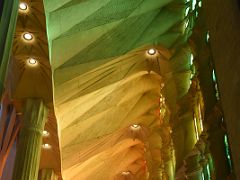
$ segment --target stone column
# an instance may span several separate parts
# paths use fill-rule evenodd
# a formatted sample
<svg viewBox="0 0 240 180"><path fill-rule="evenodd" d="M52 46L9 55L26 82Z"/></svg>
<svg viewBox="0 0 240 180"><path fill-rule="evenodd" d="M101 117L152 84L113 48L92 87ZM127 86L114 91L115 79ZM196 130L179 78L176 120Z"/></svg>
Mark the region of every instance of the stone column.
<svg viewBox="0 0 240 180"><path fill-rule="evenodd" d="M19 141L17 147L17 151L15 164L13 176L13 180L37 180L40 160L40 156L42 140L42 134L46 120L47 110L43 103L42 99L27 99L25 107L24 116L22 124L22 127L20 131Z"/></svg>
<svg viewBox="0 0 240 180"><path fill-rule="evenodd" d="M216 180L215 171L214 167L213 163L214 165L211 154L212 153L208 152L206 153L205 154L206 159L207 157L208 162L208 166L209 170L208 168L209 172L208 171L209 174L207 175L211 178L208 179L215 180Z"/></svg>
<svg viewBox="0 0 240 180"><path fill-rule="evenodd" d="M202 180L202 168L199 162L200 162L201 158L201 153L196 149L194 149L187 157L185 160L186 174L188 180Z"/></svg>
<svg viewBox="0 0 240 180"><path fill-rule="evenodd" d="M53 169L42 169L39 171L39 175L38 178L39 176L38 180L58 180L58 175L56 175Z"/></svg>
<svg viewBox="0 0 240 180"><path fill-rule="evenodd" d="M207 168L208 160L204 157L206 156L203 156L200 162L201 166L202 166L202 170L204 178L204 179L208 180L208 175L209 177Z"/></svg>
<svg viewBox="0 0 240 180"><path fill-rule="evenodd" d="M1 97L4 90L4 84L5 80L11 53L12 46L13 42L13 38L15 31L17 19L18 11L19 0L1 0L0 6L4 5L0 9L2 12L0 15L0 64L0 97Z"/></svg>
<svg viewBox="0 0 240 180"><path fill-rule="evenodd" d="M175 170L174 165L172 159L168 160L170 161L164 162L164 168L167 175L167 178L165 179L170 180L174 180L175 178Z"/></svg>
<svg viewBox="0 0 240 180"><path fill-rule="evenodd" d="M219 107L217 106L216 105L212 112L212 114L208 117L207 122L208 120L208 131L209 137L208 139L210 143L209 149L214 163L216 179L221 180L226 180L230 173L229 165L228 167L228 162L225 150L224 137L224 136L226 133L222 121L222 114Z"/></svg>
<svg viewBox="0 0 240 180"><path fill-rule="evenodd" d="M164 169L163 164L159 164L159 162L155 168L154 166L154 172L152 177L150 178L153 180L163 179ZM157 163L153 164L156 165L156 164Z"/></svg>

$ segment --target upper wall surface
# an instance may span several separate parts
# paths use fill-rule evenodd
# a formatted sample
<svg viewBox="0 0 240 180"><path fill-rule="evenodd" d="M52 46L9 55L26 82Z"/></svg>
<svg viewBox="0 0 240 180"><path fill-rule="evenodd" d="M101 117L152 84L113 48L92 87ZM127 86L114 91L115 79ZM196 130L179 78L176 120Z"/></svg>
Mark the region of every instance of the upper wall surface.
<svg viewBox="0 0 240 180"><path fill-rule="evenodd" d="M209 0L205 2L204 7L206 7L207 17L207 22L209 27L210 33L210 41L213 54L220 91L221 100L228 132L230 139L230 143L233 157L235 172L237 176L237 179L240 179L240 140L240 95L239 96L240 89L240 9L238 5L236 0Z"/></svg>

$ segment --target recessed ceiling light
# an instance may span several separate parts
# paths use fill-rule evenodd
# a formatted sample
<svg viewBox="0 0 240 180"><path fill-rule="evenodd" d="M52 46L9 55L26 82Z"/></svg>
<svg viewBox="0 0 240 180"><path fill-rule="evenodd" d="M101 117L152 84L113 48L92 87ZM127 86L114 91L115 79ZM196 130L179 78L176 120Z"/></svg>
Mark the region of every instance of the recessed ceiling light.
<svg viewBox="0 0 240 180"><path fill-rule="evenodd" d="M125 175L130 175L130 171L124 171L120 174L127 176Z"/></svg>
<svg viewBox="0 0 240 180"><path fill-rule="evenodd" d="M47 143L46 143L41 146L45 149L50 149L51 147L51 145Z"/></svg>
<svg viewBox="0 0 240 180"><path fill-rule="evenodd" d="M153 55L155 55L157 51L155 50L157 49L152 48L148 50L147 53L152 56Z"/></svg>
<svg viewBox="0 0 240 180"><path fill-rule="evenodd" d="M45 137L49 136L49 132L45 130L43 132L43 136Z"/></svg>
<svg viewBox="0 0 240 180"><path fill-rule="evenodd" d="M28 61L29 65L36 65L37 64L37 60L33 58L30 58Z"/></svg>
<svg viewBox="0 0 240 180"><path fill-rule="evenodd" d="M138 128L140 126L136 124L133 124L132 127L134 128Z"/></svg>
<svg viewBox="0 0 240 180"><path fill-rule="evenodd" d="M23 36L24 39L28 41L32 40L33 39L33 35L29 33L24 33Z"/></svg>
<svg viewBox="0 0 240 180"><path fill-rule="evenodd" d="M24 11L27 10L28 7L26 3L23 2L19 4L19 9Z"/></svg>
<svg viewBox="0 0 240 180"><path fill-rule="evenodd" d="M137 124L134 124L129 127L134 131L137 130L140 130L141 126Z"/></svg>

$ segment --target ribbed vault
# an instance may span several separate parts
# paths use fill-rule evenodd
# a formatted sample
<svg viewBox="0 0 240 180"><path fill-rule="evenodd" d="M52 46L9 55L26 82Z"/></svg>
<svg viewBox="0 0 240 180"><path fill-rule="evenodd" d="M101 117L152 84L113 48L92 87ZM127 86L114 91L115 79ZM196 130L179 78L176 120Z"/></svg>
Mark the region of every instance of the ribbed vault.
<svg viewBox="0 0 240 180"><path fill-rule="evenodd" d="M59 126L63 174L64 179L89 179L93 180L105 179L146 179L150 177L154 179L159 179L162 165L173 158L171 148L170 124L174 122L175 114L178 108L177 101L187 93L190 83L190 75L189 50L185 43L184 19L185 13L185 2L180 0L68 0L44 0L45 9L47 18L47 27L51 64L53 71L55 112ZM149 56L146 52L149 48L156 48L158 52L155 56ZM161 108L160 97L165 96L166 102ZM138 124L142 127L135 129L130 127L134 124Z"/></svg>

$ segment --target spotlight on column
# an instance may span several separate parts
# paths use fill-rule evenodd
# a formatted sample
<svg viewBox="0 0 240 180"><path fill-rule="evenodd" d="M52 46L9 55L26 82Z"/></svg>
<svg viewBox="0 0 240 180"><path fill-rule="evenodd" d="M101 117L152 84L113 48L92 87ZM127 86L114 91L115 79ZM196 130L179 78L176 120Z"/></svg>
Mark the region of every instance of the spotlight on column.
<svg viewBox="0 0 240 180"><path fill-rule="evenodd" d="M50 149L51 147L51 145L47 143L46 143L42 145L43 149Z"/></svg>
<svg viewBox="0 0 240 180"><path fill-rule="evenodd" d="M28 8L27 4L23 2L22 1L19 5L19 9L22 11L26 11Z"/></svg>

